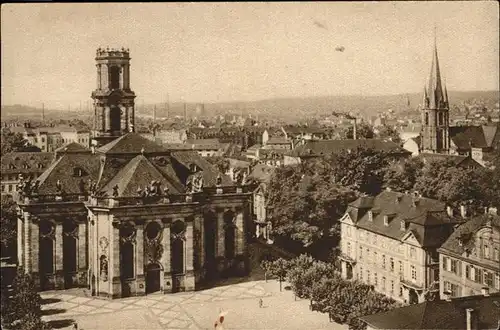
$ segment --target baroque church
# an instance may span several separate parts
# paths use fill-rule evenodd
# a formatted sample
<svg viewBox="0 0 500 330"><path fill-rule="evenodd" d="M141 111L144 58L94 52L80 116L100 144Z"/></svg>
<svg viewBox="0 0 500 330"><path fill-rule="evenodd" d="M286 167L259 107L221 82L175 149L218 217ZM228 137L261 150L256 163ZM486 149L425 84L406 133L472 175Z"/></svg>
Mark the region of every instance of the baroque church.
<svg viewBox="0 0 500 330"><path fill-rule="evenodd" d="M92 94L95 109L94 140L91 149L72 144L57 151L54 161L35 181L22 179L18 188L18 261L25 271L32 274L41 290L87 287L95 297L116 298L160 292L165 293L194 290L204 283L222 276L243 275L248 272L247 235L251 232L250 223L251 191L247 185L234 185L230 179L194 152L169 150L134 133L134 93L130 88L130 51L123 49L97 49L97 88Z"/></svg>

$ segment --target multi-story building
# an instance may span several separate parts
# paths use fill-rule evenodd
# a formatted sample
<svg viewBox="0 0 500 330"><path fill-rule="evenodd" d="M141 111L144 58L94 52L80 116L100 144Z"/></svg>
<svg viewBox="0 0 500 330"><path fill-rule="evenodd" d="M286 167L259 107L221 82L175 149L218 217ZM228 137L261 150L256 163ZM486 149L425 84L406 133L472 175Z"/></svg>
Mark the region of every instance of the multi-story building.
<svg viewBox="0 0 500 330"><path fill-rule="evenodd" d="M487 288L489 292L496 292L500 291L500 216L498 216L495 209L491 209L488 213L473 217L457 228L455 232L448 238L438 251L440 255L440 291L442 298L445 294L450 293L452 297L475 295L481 292L483 288Z"/></svg>
<svg viewBox="0 0 500 330"><path fill-rule="evenodd" d="M7 153L1 157L1 195L7 194L14 195L17 190L17 186L22 176L24 179L30 178L35 181L49 166L55 157L55 154L50 152L15 152L11 153Z"/></svg>
<svg viewBox="0 0 500 330"><path fill-rule="evenodd" d="M124 297L159 292L165 293L196 289L204 282L218 277L246 273L248 269L247 242L252 195L247 186L235 186L229 178L193 151L168 149L128 130L133 130L133 101L129 87L127 61L118 61L123 57L128 59L128 51L98 50L98 64L104 59L110 58L110 67L98 65L98 91L93 94L98 120L96 142L89 150L65 151L35 180L23 180L19 185L18 198L19 214L17 230L18 261L25 271L31 274L42 290L61 289L80 286L88 287L92 295L110 298ZM110 83L110 89L103 85Z"/></svg>
<svg viewBox="0 0 500 330"><path fill-rule="evenodd" d="M13 133L18 133L22 134L23 138L28 141L32 145L38 147L43 152L52 152L64 145L74 142L86 147L90 147L90 132L85 129L64 125L32 128L29 123L25 123L23 126L9 127L8 130Z"/></svg>
<svg viewBox="0 0 500 330"><path fill-rule="evenodd" d="M426 293L436 291L439 281L439 259L437 250L452 232L459 219L452 216L447 211L444 204L436 200L421 197L415 194L405 194L389 191L385 191L374 197L361 197L349 205L345 214L341 219L341 253L340 257L343 277L349 279L357 279L365 283L374 285L375 289L399 301L410 303L417 303L423 301Z"/></svg>

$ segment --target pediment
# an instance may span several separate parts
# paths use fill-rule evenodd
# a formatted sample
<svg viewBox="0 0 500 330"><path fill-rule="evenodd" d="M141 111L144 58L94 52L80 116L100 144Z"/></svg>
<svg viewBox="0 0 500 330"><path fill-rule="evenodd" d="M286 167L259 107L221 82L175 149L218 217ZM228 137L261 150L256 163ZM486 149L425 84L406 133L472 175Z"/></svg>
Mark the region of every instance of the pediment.
<svg viewBox="0 0 500 330"><path fill-rule="evenodd" d="M412 231L410 231L404 235L402 239L402 241L408 244L417 246L421 247L421 245Z"/></svg>
<svg viewBox="0 0 500 330"><path fill-rule="evenodd" d="M353 221L348 212L346 212L342 218L340 220L341 223L345 223L351 225L355 225L354 221Z"/></svg>

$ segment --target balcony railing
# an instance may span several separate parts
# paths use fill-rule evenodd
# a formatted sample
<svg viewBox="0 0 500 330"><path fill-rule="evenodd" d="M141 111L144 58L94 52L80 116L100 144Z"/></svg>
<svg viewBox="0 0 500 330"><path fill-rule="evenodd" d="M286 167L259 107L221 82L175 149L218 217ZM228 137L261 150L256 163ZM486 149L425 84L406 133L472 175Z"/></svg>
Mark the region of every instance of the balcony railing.
<svg viewBox="0 0 500 330"><path fill-rule="evenodd" d="M203 188L202 192L192 193L174 194L150 196L124 197L111 197L91 196L88 194L34 194L27 196L18 196L18 200L20 204L58 203L65 202L89 202L93 205L107 207L127 206L136 205L163 204L195 203L203 201L208 196L252 193L254 186L245 186L231 186L211 187Z"/></svg>

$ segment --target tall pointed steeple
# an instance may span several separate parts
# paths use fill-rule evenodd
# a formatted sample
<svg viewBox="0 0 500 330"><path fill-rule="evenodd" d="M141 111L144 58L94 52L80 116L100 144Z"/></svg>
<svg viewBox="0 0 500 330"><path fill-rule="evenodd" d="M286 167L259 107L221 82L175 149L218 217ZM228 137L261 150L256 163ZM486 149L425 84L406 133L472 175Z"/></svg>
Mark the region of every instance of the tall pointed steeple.
<svg viewBox="0 0 500 330"><path fill-rule="evenodd" d="M434 46L432 62L431 66L431 70L428 83L428 88L429 106L431 109L435 109L440 108L444 106L444 98L441 80L441 76L437 51L436 32L434 32Z"/></svg>

